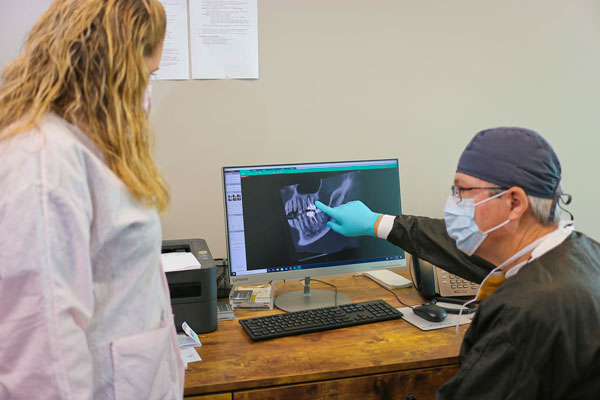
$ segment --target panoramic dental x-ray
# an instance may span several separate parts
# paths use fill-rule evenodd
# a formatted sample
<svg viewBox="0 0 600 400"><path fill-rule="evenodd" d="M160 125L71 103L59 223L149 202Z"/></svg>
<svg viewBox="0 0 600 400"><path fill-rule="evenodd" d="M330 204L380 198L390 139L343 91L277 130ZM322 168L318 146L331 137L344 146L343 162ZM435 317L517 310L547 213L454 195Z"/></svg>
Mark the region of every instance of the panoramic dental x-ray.
<svg viewBox="0 0 600 400"><path fill-rule="evenodd" d="M332 219L316 208L315 201L319 201L332 207L338 206L346 202L358 199L360 182L358 178L360 171L357 171L318 179L315 175L308 176L303 180L299 178L298 182L281 188L281 197L284 204L285 215L292 235L295 249L297 253L310 253L314 254L297 261L314 258L358 246L358 238L349 238L336 234L325 224ZM304 188L313 188L313 190L304 190ZM315 186L319 189L314 191Z"/></svg>

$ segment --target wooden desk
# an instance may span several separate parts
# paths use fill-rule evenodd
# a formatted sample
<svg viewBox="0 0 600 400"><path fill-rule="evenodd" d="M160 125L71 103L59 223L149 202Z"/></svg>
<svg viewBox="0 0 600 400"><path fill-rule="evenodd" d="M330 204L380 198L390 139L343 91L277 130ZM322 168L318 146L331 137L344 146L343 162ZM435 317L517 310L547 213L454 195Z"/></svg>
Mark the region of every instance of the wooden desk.
<svg viewBox="0 0 600 400"><path fill-rule="evenodd" d="M433 399L437 388L457 372L458 354L462 337L457 339L454 327L431 331L422 331L402 319L257 342L253 342L241 327L238 321L220 321L216 332L200 335L203 346L197 349L203 361L189 364L185 380L185 396L196 400L255 399L404 399L406 394L412 393L420 400ZM325 280L356 301L380 298L397 307L402 307L393 295L368 278L349 276ZM395 290L403 302L413 305L420 304L424 301L414 288ZM282 312L281 311L235 311L238 319ZM278 283L277 293L302 289L302 283L296 282ZM324 289L327 285L312 281L311 288Z"/></svg>

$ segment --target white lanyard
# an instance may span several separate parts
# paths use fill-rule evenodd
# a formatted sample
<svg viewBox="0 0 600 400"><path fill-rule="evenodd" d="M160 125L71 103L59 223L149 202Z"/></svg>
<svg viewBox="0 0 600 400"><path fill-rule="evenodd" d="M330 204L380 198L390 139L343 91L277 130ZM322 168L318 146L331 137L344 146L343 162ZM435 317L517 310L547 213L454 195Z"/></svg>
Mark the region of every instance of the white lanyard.
<svg viewBox="0 0 600 400"><path fill-rule="evenodd" d="M561 221L559 224L559 228L532 243L536 243L529 259L516 265L506 272L505 277L507 279L517 274L523 266L538 258L559 245L572 233L574 229L572 221ZM506 265L514 261L514 256L502 264L501 267ZM523 255L525 253L521 253L519 257Z"/></svg>
<svg viewBox="0 0 600 400"><path fill-rule="evenodd" d="M480 284L480 290L485 281L495 272L512 263L524 255L531 251L532 253L528 259L512 268L506 273L505 278L515 275L523 266L544 254L548 251L557 246L573 231L573 226L571 221L568 220L569 224L559 224L559 228L537 239L526 246L510 257L501 264L492 270L484 279ZM541 252L536 252L537 248L546 241L547 239L550 245L551 246L546 246ZM479 296L479 290L477 294Z"/></svg>
<svg viewBox="0 0 600 400"><path fill-rule="evenodd" d="M532 252L531 256L525 261L513 267L505 275L505 279L515 275L523 266L546 253L563 242L570 234L574 229L572 221L561 221L558 228L554 231L547 234L539 238L526 246L510 257L497 267L492 270L481 282L476 296L471 300L463 304L459 312L459 316L456 327L456 333L458 337L458 328L463 309L477 299L484 282L495 272L518 259L529 252Z"/></svg>
<svg viewBox="0 0 600 400"><path fill-rule="evenodd" d="M534 249L556 231L550 233L543 236L532 242L520 250L497 267L494 270L500 269L510 264L521 257ZM527 262L532 258L530 257L526 262Z"/></svg>

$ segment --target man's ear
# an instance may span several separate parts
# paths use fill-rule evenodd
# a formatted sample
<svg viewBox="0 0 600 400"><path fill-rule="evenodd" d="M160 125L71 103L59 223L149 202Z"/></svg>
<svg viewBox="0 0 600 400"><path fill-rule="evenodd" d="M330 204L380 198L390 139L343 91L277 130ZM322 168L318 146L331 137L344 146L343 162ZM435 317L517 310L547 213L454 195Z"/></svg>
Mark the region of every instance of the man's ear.
<svg viewBox="0 0 600 400"><path fill-rule="evenodd" d="M529 199L527 195L522 188L518 187L512 187L507 191L511 204L511 206L508 218L511 220L517 220L521 218L525 213L529 207Z"/></svg>

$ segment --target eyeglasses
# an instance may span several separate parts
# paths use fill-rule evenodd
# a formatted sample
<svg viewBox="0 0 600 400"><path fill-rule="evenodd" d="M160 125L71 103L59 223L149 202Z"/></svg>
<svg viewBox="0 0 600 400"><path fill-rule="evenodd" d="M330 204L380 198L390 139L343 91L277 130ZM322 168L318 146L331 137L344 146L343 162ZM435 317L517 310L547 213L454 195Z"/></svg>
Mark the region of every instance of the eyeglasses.
<svg viewBox="0 0 600 400"><path fill-rule="evenodd" d="M462 187L454 185L452 185L451 188L452 195L456 200L457 198L458 202L462 201L462 192L467 191L475 190L478 189L499 190L503 190L506 188L500 187Z"/></svg>

